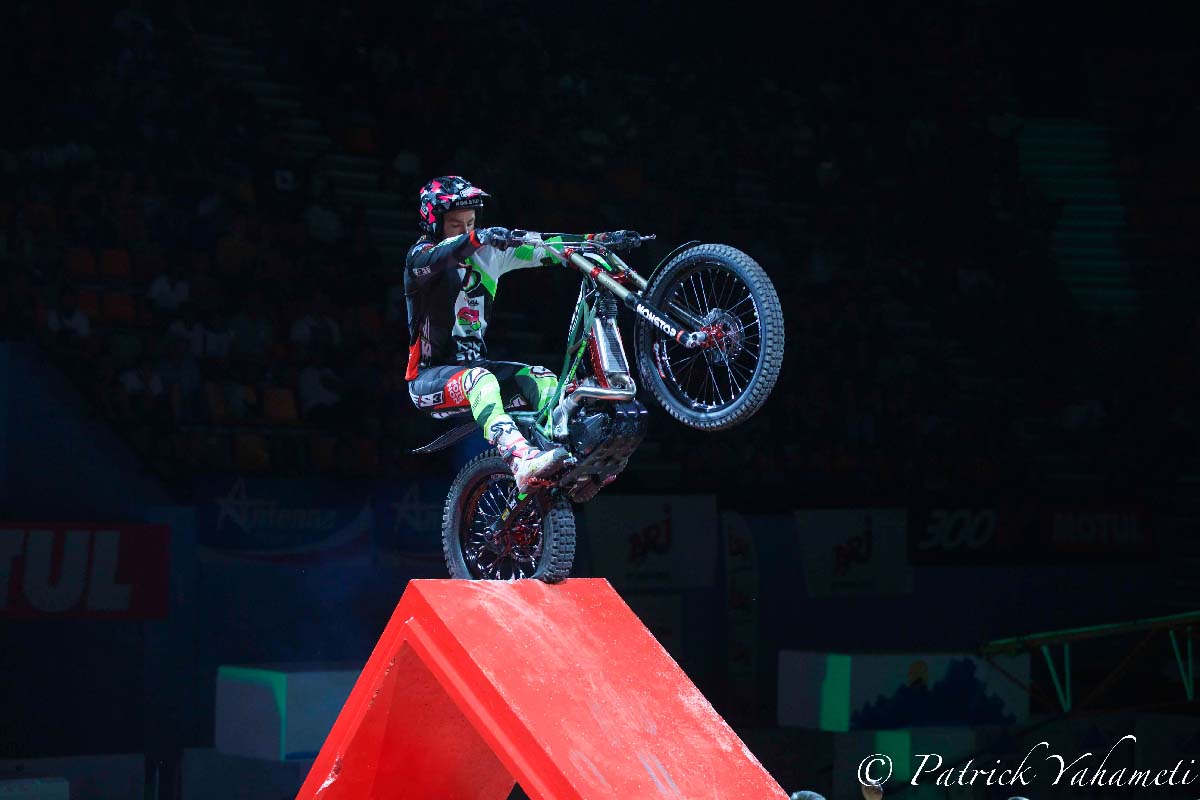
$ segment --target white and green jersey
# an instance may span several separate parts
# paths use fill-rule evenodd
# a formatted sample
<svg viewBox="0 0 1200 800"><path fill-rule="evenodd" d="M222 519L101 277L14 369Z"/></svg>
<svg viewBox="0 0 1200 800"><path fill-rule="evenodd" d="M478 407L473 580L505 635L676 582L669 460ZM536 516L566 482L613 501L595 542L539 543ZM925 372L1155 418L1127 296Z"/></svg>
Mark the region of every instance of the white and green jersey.
<svg viewBox="0 0 1200 800"><path fill-rule="evenodd" d="M479 245L471 232L435 244L423 236L409 251L405 271L405 289L409 321L410 345L407 380L413 380L420 368L435 364L466 364L482 358L486 352L484 338L492 305L500 278L511 271L555 263L544 247L522 246L507 250ZM579 240L584 237L565 236L549 238L548 243Z"/></svg>

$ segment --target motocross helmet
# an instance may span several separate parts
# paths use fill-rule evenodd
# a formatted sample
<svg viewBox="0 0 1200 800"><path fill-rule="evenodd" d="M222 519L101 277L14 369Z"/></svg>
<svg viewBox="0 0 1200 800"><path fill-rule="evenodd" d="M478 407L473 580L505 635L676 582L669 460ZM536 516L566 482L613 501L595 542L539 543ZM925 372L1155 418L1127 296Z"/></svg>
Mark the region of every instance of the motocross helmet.
<svg viewBox="0 0 1200 800"><path fill-rule="evenodd" d="M433 179L422 187L419 194L419 212L421 229L429 234L437 234L441 229L444 212L461 208L481 208L485 197L491 196L460 176L450 175Z"/></svg>

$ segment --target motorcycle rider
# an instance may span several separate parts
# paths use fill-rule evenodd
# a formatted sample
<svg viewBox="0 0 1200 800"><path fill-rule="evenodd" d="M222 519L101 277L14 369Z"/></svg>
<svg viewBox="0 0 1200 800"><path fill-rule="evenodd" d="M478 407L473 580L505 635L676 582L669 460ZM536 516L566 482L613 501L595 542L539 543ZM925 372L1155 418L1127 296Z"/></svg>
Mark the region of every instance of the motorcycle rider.
<svg viewBox="0 0 1200 800"><path fill-rule="evenodd" d="M557 471L569 454L560 446L546 452L528 443L505 410L505 402L520 398L537 410L553 396L557 388L557 376L545 367L485 359L484 335L499 279L509 271L555 263L543 247L520 246L510 249L510 232L502 227L476 228L476 213L489 195L460 176L433 178L419 192L420 225L425 234L408 251L404 281L411 342L406 375L411 399L418 408L436 410L468 406L488 441L509 464L520 492ZM591 238L563 236L550 242Z"/></svg>

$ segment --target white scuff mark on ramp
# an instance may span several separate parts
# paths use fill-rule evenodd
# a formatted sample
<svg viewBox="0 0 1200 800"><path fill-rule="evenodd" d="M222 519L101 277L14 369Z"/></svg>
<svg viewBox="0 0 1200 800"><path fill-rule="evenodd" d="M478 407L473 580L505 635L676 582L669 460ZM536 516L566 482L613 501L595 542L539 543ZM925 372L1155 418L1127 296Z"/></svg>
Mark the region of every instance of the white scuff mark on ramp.
<svg viewBox="0 0 1200 800"><path fill-rule="evenodd" d="M314 797L318 797L339 778L343 765L343 760L340 754L336 759L327 778L317 790Z"/></svg>

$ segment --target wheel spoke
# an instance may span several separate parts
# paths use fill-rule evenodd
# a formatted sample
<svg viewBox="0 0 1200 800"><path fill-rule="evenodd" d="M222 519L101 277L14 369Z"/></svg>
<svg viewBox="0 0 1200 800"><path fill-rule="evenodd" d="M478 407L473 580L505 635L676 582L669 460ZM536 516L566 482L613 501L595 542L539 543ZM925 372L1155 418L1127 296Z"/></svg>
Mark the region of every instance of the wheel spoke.
<svg viewBox="0 0 1200 800"><path fill-rule="evenodd" d="M702 273L701 272L699 281L701 296L703 299L703 309L706 313L714 307L709 302L707 292L706 292Z"/></svg>
<svg viewBox="0 0 1200 800"><path fill-rule="evenodd" d="M727 373L729 377L732 396L736 397L741 395L743 388L735 379L735 375L732 366L731 360L726 356L723 360Z"/></svg>
<svg viewBox="0 0 1200 800"><path fill-rule="evenodd" d="M721 303L722 306L726 305L728 298L732 295L740 281L737 280L726 272L725 290L722 296Z"/></svg>
<svg viewBox="0 0 1200 800"><path fill-rule="evenodd" d="M687 296L686 285L682 284L672 293L672 299L690 313L694 315L698 315L702 316L702 312L697 311L695 302Z"/></svg>
<svg viewBox="0 0 1200 800"><path fill-rule="evenodd" d="M697 289L696 282L696 276L694 272L689 278L689 285L692 291L692 294L695 299L695 307L699 316L706 314L708 310L706 303L703 299L701 290Z"/></svg>
<svg viewBox="0 0 1200 800"><path fill-rule="evenodd" d="M709 275L709 288L712 299L712 306L710 306L710 310L718 308L718 300L715 285L715 276L711 275L711 270L701 274L701 283L704 284L704 275Z"/></svg>

